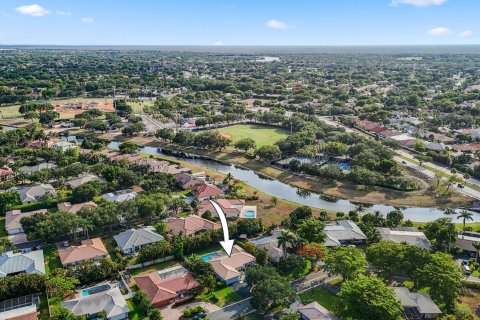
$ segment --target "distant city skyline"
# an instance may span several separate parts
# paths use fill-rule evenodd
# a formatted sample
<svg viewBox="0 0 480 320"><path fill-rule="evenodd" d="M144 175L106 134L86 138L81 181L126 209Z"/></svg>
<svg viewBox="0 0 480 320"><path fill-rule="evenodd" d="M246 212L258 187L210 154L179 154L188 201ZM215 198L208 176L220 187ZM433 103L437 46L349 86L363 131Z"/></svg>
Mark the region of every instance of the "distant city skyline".
<svg viewBox="0 0 480 320"><path fill-rule="evenodd" d="M0 5L0 44L11 45L190 45L217 46L246 45L284 46L393 45L480 44L480 23L478 17L480 10L480 1L476 0L325 0L321 1L301 0L290 1L258 0L178 0L174 1L160 0L138 0L134 1L94 0L71 1L59 0L1 0Z"/></svg>

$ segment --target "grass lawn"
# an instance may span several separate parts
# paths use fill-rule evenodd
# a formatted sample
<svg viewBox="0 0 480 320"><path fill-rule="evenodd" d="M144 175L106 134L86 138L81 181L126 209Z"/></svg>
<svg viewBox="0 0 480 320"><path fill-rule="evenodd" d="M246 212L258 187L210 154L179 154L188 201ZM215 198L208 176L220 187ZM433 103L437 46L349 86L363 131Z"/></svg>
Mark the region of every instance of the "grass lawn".
<svg viewBox="0 0 480 320"><path fill-rule="evenodd" d="M271 145L278 141L287 137L289 133L287 130L257 125L234 125L234 126L222 128L219 128L218 131L224 134L229 135L234 143L242 139L247 138L251 138L255 140L257 147L265 145Z"/></svg>
<svg viewBox="0 0 480 320"><path fill-rule="evenodd" d="M7 233L5 229L5 216L0 216L0 238L2 238L7 237Z"/></svg>
<svg viewBox="0 0 480 320"><path fill-rule="evenodd" d="M44 257L46 262L45 267L46 274L49 275L51 271L52 271L57 268L62 268L62 265L58 255L58 251L56 247L54 246L49 246L43 249Z"/></svg>
<svg viewBox="0 0 480 320"><path fill-rule="evenodd" d="M303 304L307 304L314 301L318 302L319 304L323 306L327 309L332 312L334 309L334 307L338 300L338 298L320 287L317 287L300 294L300 298Z"/></svg>
<svg viewBox="0 0 480 320"><path fill-rule="evenodd" d="M137 269L132 269L131 268L130 273L132 276L136 276L146 274L151 272L156 271L162 270L173 266L180 263L176 260L170 260L172 261L168 261Z"/></svg>
<svg viewBox="0 0 480 320"><path fill-rule="evenodd" d="M290 280L293 279L297 279L301 278L305 276L310 272L311 266L311 261L309 260L307 260L306 267L302 269L297 268L295 269L289 270L289 272L288 273L284 272L281 273L282 276Z"/></svg>
<svg viewBox="0 0 480 320"><path fill-rule="evenodd" d="M227 286L222 283L222 284L215 287L211 293L207 294L204 292L197 297L204 301L216 304L217 306L221 307L241 300L241 299L231 286Z"/></svg>
<svg viewBox="0 0 480 320"><path fill-rule="evenodd" d="M40 303L39 307L40 319L42 320L46 320L50 319L50 317L48 309L48 301L46 295L41 295L40 298Z"/></svg>
<svg viewBox="0 0 480 320"><path fill-rule="evenodd" d="M128 256L124 256L120 253L117 254L115 251L115 248L117 248L116 242L114 240L111 236L107 237L102 237L102 241L104 244L109 254L113 261L118 262L125 260L129 257Z"/></svg>
<svg viewBox="0 0 480 320"><path fill-rule="evenodd" d="M201 250L195 253L195 255L199 256L214 252L221 250L223 250L221 246L222 245L215 245Z"/></svg>

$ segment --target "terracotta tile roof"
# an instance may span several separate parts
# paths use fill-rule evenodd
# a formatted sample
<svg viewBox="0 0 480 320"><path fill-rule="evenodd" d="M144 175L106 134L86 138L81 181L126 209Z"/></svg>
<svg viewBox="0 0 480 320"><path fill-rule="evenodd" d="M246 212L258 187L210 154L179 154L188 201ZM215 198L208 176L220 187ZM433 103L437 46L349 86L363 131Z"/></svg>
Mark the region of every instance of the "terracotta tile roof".
<svg viewBox="0 0 480 320"><path fill-rule="evenodd" d="M210 262L215 271L216 274L223 279L226 280L237 277L241 274L238 270L246 265L251 263L255 261L255 257L245 251L240 247L238 245L234 245L231 256L225 255L216 259L210 260Z"/></svg>
<svg viewBox="0 0 480 320"><path fill-rule="evenodd" d="M14 175L15 173L13 171L2 169L0 169L0 176L5 176Z"/></svg>
<svg viewBox="0 0 480 320"><path fill-rule="evenodd" d="M65 248L61 245L62 244L58 245L59 255L61 261L63 265L79 262L90 259L93 259L99 257L104 257L108 256L108 252L100 238L94 238L81 241L81 245L77 246L70 246Z"/></svg>
<svg viewBox="0 0 480 320"><path fill-rule="evenodd" d="M192 275L188 272L177 276L173 278L163 279L160 278L158 272L153 272L143 276L136 277L135 280L139 288L147 294L151 300L153 304L163 303L177 297L177 292L188 290L190 290L199 286L199 284Z"/></svg>
<svg viewBox="0 0 480 320"><path fill-rule="evenodd" d="M29 305L31 306L27 306L10 310L2 312L0 312L0 319L5 320L38 320L36 306L34 305Z"/></svg>
<svg viewBox="0 0 480 320"><path fill-rule="evenodd" d="M245 204L245 200L235 199L216 199L215 201L223 210L227 217L238 217L240 214ZM198 207L198 214L201 215L207 211L211 213L215 216L217 215L215 209L209 200L202 201Z"/></svg>
<svg viewBox="0 0 480 320"><path fill-rule="evenodd" d="M178 234L182 233L186 236L194 235L198 231L203 229L212 230L219 229L222 227L218 224L213 222L194 215L188 215L190 216L174 219L167 222L168 229L174 234Z"/></svg>
<svg viewBox="0 0 480 320"><path fill-rule="evenodd" d="M458 151L475 151L480 150L480 144L478 143L474 143L476 144L459 144L451 145L452 148Z"/></svg>
<svg viewBox="0 0 480 320"><path fill-rule="evenodd" d="M198 187L195 194L196 199L197 198L202 198L213 197L218 196L224 194L224 193L221 189L216 186L212 184L203 184L199 186Z"/></svg>

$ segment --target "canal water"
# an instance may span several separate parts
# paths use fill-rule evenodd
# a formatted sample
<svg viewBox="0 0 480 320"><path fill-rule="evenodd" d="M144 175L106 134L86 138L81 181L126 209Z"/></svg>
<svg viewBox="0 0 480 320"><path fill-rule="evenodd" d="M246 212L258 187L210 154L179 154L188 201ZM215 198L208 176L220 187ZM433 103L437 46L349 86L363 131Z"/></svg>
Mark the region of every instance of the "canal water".
<svg viewBox="0 0 480 320"><path fill-rule="evenodd" d="M347 212L356 208L356 204L348 200L340 199L331 199L323 195L313 192L306 192L288 184L274 179L269 179L262 176L251 170L237 167L233 165L228 165L205 159L193 158L182 158L163 153L159 148L146 146L141 149L141 153L160 156L166 156L183 161L192 163L225 174L230 174L236 179L242 181L255 188L273 196L304 205L310 206L316 208L336 211ZM450 217L456 222L463 222L455 216L457 215L447 215L441 208L415 207L395 207L387 205L371 205L365 204L364 206L368 212L378 211L385 215L392 210L398 209L402 211L405 220L410 220L416 222L426 222L434 220L441 217ZM112 141L107 146L112 149L118 149L120 142L116 141ZM473 212L474 222L480 222L480 213ZM75 137L70 136L65 138L70 141L80 141ZM461 209L456 210L458 213Z"/></svg>

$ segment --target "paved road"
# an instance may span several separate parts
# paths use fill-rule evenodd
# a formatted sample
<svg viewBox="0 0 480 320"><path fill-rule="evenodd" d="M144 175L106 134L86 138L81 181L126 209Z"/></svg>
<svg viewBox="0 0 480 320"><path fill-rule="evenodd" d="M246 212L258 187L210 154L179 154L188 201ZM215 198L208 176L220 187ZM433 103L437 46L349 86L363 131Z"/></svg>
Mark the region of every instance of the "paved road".
<svg viewBox="0 0 480 320"><path fill-rule="evenodd" d="M208 318L211 320L217 320L236 319L242 316L253 312L254 310L250 302L251 297L246 299L245 299L236 303L229 305L221 309L214 312L208 314Z"/></svg>
<svg viewBox="0 0 480 320"><path fill-rule="evenodd" d="M414 156L408 152L404 150L394 150L399 156L395 156L394 159L396 162L413 169L421 173L426 175L431 178L435 178L435 172L427 168L421 167L418 165L402 158L400 156L406 157L411 160L414 160ZM480 200L480 192L465 185L464 188L460 188L456 185L451 188L464 195L475 199ZM326 117L317 117L321 120L328 124L338 127L342 127L348 132L355 132L365 134L359 130L353 129L345 126L335 121L333 121ZM430 162L424 162L424 165L428 167L442 172L448 175L452 175L450 169ZM472 178L467 181L480 187L480 181L476 179Z"/></svg>

